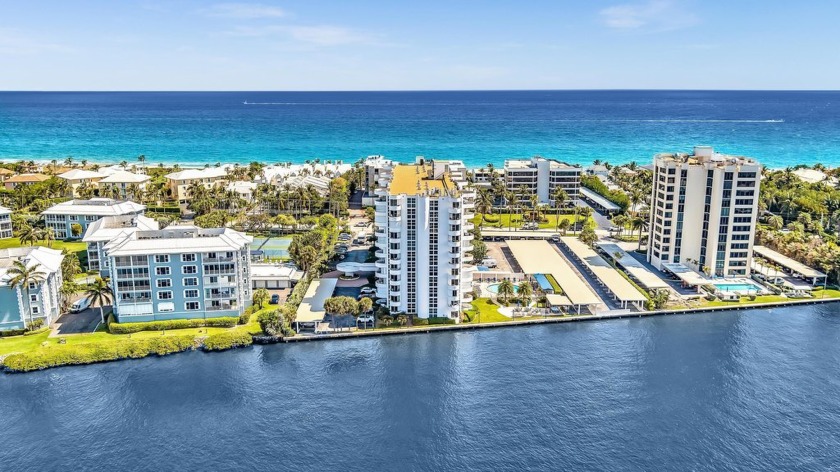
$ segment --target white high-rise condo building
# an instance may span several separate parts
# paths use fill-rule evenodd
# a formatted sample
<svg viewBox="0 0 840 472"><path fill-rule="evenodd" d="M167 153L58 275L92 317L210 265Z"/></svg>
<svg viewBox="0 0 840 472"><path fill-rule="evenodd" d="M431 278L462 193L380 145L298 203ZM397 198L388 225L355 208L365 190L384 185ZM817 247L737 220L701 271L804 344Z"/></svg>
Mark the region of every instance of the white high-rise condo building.
<svg viewBox="0 0 840 472"><path fill-rule="evenodd" d="M463 301L469 301L474 267L465 264L466 252L471 250L473 213L475 193L467 187L466 169L460 161L428 161L419 157L414 165L383 166L379 171L379 187L374 192L375 196L377 252L377 295L386 301L391 313L404 313L421 318L442 317L459 320Z"/></svg>
<svg viewBox="0 0 840 472"><path fill-rule="evenodd" d="M521 203L528 203L532 194L536 194L540 204L549 204L554 206L556 189L561 188L565 191L567 198L564 204L573 204L579 198L580 178L581 168L552 159L536 156L529 159L511 159L505 161L504 170L504 177L507 190L517 195Z"/></svg>
<svg viewBox="0 0 840 472"><path fill-rule="evenodd" d="M692 154L676 153L663 153L655 156L647 260L661 270L664 264L679 263L713 276L749 276L757 214L761 167L754 159L716 153L712 147L696 146Z"/></svg>

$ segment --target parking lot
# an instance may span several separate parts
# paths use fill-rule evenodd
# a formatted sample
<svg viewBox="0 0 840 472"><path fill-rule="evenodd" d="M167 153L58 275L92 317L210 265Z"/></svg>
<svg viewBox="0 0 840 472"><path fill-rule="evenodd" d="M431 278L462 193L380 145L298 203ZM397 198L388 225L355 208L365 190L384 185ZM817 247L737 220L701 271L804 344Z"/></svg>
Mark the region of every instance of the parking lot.
<svg viewBox="0 0 840 472"><path fill-rule="evenodd" d="M505 272L515 272L512 269L513 265L511 262L512 256L507 248L507 244L503 241L485 241L488 250L487 257L495 260L497 264L496 268L491 268L492 271Z"/></svg>

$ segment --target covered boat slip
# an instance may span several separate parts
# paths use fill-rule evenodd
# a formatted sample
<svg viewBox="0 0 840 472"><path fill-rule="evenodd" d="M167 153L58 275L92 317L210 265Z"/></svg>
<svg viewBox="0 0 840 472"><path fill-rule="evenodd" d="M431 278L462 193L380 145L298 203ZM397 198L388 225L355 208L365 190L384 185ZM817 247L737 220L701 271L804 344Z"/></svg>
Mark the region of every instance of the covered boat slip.
<svg viewBox="0 0 840 472"><path fill-rule="evenodd" d="M539 274L550 274L560 286L571 305L575 307L579 314L582 307L586 307L590 312L595 313L597 305L603 303L600 299L583 280L581 280L568 263L546 240L508 240L507 244L514 257L522 269L524 273L532 275Z"/></svg>
<svg viewBox="0 0 840 472"><path fill-rule="evenodd" d="M594 250L575 237L565 237L560 240L575 256L598 280L613 296L625 309L628 304L633 304L638 310L643 310L648 298L637 289L608 262Z"/></svg>
<svg viewBox="0 0 840 472"><path fill-rule="evenodd" d="M297 331L302 326L308 328L318 328L318 324L323 321L326 312L324 308L324 302L331 297L338 282L338 278L324 278L313 280L310 284L304 296L298 309L295 322Z"/></svg>
<svg viewBox="0 0 840 472"><path fill-rule="evenodd" d="M603 242L598 244L601 250L615 261L637 282L643 287L649 290L669 289L669 285L626 251L616 244L612 243Z"/></svg>
<svg viewBox="0 0 840 472"><path fill-rule="evenodd" d="M753 248L754 253L763 258L771 261L783 267L792 273L806 279L810 280L812 285L824 285L826 282L826 274L819 271L764 246L756 245Z"/></svg>

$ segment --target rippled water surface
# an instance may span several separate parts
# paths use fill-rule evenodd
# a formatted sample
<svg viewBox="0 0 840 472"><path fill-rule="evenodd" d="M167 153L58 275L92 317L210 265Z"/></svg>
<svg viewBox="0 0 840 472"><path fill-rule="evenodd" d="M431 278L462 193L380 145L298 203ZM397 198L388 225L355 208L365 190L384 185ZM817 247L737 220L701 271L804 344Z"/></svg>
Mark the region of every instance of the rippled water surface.
<svg viewBox="0 0 840 472"><path fill-rule="evenodd" d="M0 377L0 470L365 470L823 470L840 467L840 306L836 305L668 317L259 347L215 354L193 353Z"/></svg>

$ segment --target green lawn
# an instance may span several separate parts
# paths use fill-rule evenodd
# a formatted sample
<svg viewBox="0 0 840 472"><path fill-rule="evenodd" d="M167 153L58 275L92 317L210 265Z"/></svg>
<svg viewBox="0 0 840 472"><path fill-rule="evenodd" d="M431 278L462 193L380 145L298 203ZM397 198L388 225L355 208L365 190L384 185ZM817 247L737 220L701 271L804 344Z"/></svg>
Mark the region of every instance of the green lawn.
<svg viewBox="0 0 840 472"><path fill-rule="evenodd" d="M524 222L523 216L514 214L498 214L486 215L476 214L473 219L473 224L486 228L492 227L506 229L510 227L514 228L518 228L522 226ZM557 228L558 220L568 220L572 225L575 220L575 214L563 214L559 215L553 214L545 215L546 221L539 223L539 229L553 229ZM579 221L582 223L586 221L583 217L578 216Z"/></svg>
<svg viewBox="0 0 840 472"><path fill-rule="evenodd" d="M734 306L740 304L754 304L767 303L784 302L800 300L809 300L807 299L794 299L776 295L766 295L764 296L759 296L754 300L750 300L749 297L741 297L740 302L715 300L713 301L702 300L699 306L700 307ZM840 298L840 291L828 289L824 295L822 295L822 291L814 291L815 298Z"/></svg>
<svg viewBox="0 0 840 472"><path fill-rule="evenodd" d="M51 249L61 250L66 249L70 252L75 252L84 266L84 264L87 258L87 244L81 241L62 241L58 240L51 243ZM23 246L18 238L14 237L12 238L4 239L0 240L0 249L14 248ZM47 247L49 246L43 241L39 241L33 245Z"/></svg>
<svg viewBox="0 0 840 472"><path fill-rule="evenodd" d="M499 306L494 303L488 298L479 298L471 303L473 309L466 311L471 320L469 323L477 323L504 322L511 321L511 318L501 314L498 310Z"/></svg>

